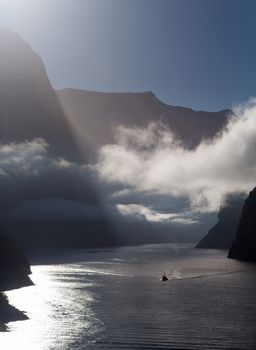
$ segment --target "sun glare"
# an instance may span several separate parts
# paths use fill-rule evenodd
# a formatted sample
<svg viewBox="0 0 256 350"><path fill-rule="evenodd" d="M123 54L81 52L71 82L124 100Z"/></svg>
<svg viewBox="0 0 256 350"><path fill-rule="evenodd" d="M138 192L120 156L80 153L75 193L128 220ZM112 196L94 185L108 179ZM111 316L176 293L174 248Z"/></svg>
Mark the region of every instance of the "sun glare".
<svg viewBox="0 0 256 350"><path fill-rule="evenodd" d="M29 9L30 3L32 6L32 0L0 0L0 10L1 14L5 13L9 14L10 12L12 13L16 13L22 11L28 11Z"/></svg>

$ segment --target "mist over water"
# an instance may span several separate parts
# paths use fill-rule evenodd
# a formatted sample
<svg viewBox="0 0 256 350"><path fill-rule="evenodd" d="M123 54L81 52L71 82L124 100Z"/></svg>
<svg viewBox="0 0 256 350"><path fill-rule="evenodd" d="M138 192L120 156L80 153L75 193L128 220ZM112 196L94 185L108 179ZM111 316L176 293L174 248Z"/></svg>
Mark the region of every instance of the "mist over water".
<svg viewBox="0 0 256 350"><path fill-rule="evenodd" d="M252 264L226 259L226 251L196 250L189 244L168 244L166 245L150 245L100 250L91 250L69 251L62 255L49 257L47 266L39 261L32 266L33 278L36 286L9 292L10 301L22 310L26 310L30 320L8 324L11 332L0 335L1 348L6 350L19 349L33 350L124 349L253 349L256 345L256 270ZM161 281L161 275L165 272L169 279L166 283Z"/></svg>

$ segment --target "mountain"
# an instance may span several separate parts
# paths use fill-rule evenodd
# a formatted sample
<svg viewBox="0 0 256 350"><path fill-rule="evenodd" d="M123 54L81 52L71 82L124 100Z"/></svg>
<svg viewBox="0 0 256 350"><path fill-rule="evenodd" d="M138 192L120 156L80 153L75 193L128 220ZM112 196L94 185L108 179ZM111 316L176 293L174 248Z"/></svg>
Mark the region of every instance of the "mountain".
<svg viewBox="0 0 256 350"><path fill-rule="evenodd" d="M210 229L206 236L197 244L196 248L217 249L228 249L230 248L235 237L240 216L241 216L242 207L245 199L245 194L241 193L237 194L229 194L225 199L221 205L218 215L218 221L216 225Z"/></svg>
<svg viewBox="0 0 256 350"><path fill-rule="evenodd" d="M2 233L0 233L0 292L4 291L18 288L26 286L33 284L28 276L32 273L31 272L30 267L26 257L19 249L13 241L13 240L8 237Z"/></svg>
<svg viewBox="0 0 256 350"><path fill-rule="evenodd" d="M68 89L56 92L52 87L41 59L26 42L16 34L7 30L0 30L0 143L4 144L12 142L16 143L43 137L49 144L49 154L57 158L62 157L71 161L86 162L92 148L96 151L104 144L114 141L115 127L119 125L125 125L129 127L143 127L154 121L165 122L187 147L195 147L202 139L214 136L226 124L228 111L212 113L194 111L188 108L168 106L159 100L152 92L140 93L100 93ZM151 224L152 233L149 233L148 224L137 222L127 224L120 213L108 214L115 210L115 203L111 202L110 209L101 203L110 201L111 191L121 190L114 185L111 187L99 182L89 166L82 166L63 161L55 162L40 154L32 159L25 157L23 172L13 166L17 159L23 159L24 150L22 154L8 156L3 163L11 165L6 172L1 167L0 180L0 224L24 249L32 251L36 248L79 247L90 247L120 244L145 243L156 240L163 241L165 237L175 235L175 229L162 224L162 235L160 225ZM37 169L34 166L33 160L42 160ZM121 236L125 231L125 240ZM81 152L81 146L86 152Z"/></svg>
<svg viewBox="0 0 256 350"><path fill-rule="evenodd" d="M32 49L29 44L15 33L1 28L0 33L0 142L5 143L14 142L18 143L26 140L30 140L36 138L44 138L50 145L49 151L51 155L58 156L64 156L72 160L80 160L81 156L75 138L79 136L77 132L70 124L51 84L49 80L44 66L40 58Z"/></svg>
<svg viewBox="0 0 256 350"><path fill-rule="evenodd" d="M256 262L256 187L250 193L247 199L245 200L235 239L229 252L228 257L231 258L239 259L248 261L252 261Z"/></svg>
<svg viewBox="0 0 256 350"><path fill-rule="evenodd" d="M44 138L49 144L49 156L57 158L62 157L71 161L86 162L88 148L84 139L69 121L49 80L43 63L39 56L35 53L28 43L15 33L1 28L0 33L0 144L19 143L37 138ZM0 226L7 230L12 238L17 238L18 243L32 245L32 241L36 245L40 240L60 245L68 244L67 236L63 232L65 227L71 240L78 242L78 238L71 236L78 225L80 239L78 244L86 242L88 235L93 236L93 241L99 242L100 232L108 230L106 220L100 224L84 219L82 223L73 222L65 226L66 220L47 220L34 220L35 215L34 211L28 218L18 220L15 213L26 199L35 201L47 198L57 199L61 198L77 200L81 197L80 192L84 193L81 201L101 206L100 201L94 187L86 176L77 172L70 170L65 166L56 166L50 167L53 163L41 153L38 157L47 163L46 169L42 170L42 166L36 176L31 176L29 171L25 180L18 168L11 176L0 176ZM59 216L59 209L57 205L53 210L53 215ZM107 241L107 234L102 236L102 240ZM53 236L56 232L56 221L58 230L57 237ZM23 163L30 162L29 155ZM8 218L7 223L3 222L7 214ZM37 234L38 230L42 233L42 237ZM25 169L30 168L24 163ZM80 152L80 146L84 148ZM97 231L97 235L92 233Z"/></svg>
<svg viewBox="0 0 256 350"><path fill-rule="evenodd" d="M224 110L217 112L213 112L195 111L189 108L171 106L164 103L157 98L152 92L136 93L112 93L96 92L72 89L65 89L57 92L61 103L70 119L86 138L89 144L94 148L98 148L103 145L114 141L114 133L116 126L123 125L129 127L142 127L146 126L153 121L161 121L166 124L187 147L192 148L199 144L202 139L213 137L227 122L227 117L230 112L229 110Z"/></svg>
<svg viewBox="0 0 256 350"><path fill-rule="evenodd" d="M7 297L4 295L3 291L14 289L27 286L32 285L32 283L29 277L31 273L30 267L25 255L21 252L13 241L2 233L0 233L0 331L6 330L5 324L12 321L27 319L27 317L25 314L9 304Z"/></svg>

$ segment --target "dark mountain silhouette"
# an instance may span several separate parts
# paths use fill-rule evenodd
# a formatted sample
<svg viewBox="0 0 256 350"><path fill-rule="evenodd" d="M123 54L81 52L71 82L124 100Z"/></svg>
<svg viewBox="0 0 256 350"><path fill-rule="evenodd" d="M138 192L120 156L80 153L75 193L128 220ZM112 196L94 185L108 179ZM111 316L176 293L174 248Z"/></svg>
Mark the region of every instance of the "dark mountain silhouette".
<svg viewBox="0 0 256 350"><path fill-rule="evenodd" d="M14 307L10 305L7 298L3 292L9 290L27 286L32 285L32 283L29 277L30 273L31 273L29 264L25 256L18 248L14 242L4 234L0 233L0 331L6 330L5 324L11 321L27 319L27 316L22 312L18 310Z"/></svg>
<svg viewBox="0 0 256 350"><path fill-rule="evenodd" d="M61 249L90 248L112 246L118 245L119 242L115 232L109 222L108 218L103 218L93 219L89 218L79 219L67 219L63 216L62 218L44 218L40 219L31 217L30 219L9 221L3 224L10 232L11 236L28 255L29 256L33 256L49 249Z"/></svg>
<svg viewBox="0 0 256 350"><path fill-rule="evenodd" d="M229 194L221 205L218 215L218 223L213 227L209 231L205 237L197 244L196 248L217 249L230 249L235 237L240 216L241 216L242 207L245 199L245 194L242 193L238 194Z"/></svg>
<svg viewBox="0 0 256 350"><path fill-rule="evenodd" d="M13 241L13 240L8 237L2 233L0 233L0 291L4 291L18 288L26 286L31 285L31 281L28 276L31 274L30 267L26 257L19 249Z"/></svg>
<svg viewBox="0 0 256 350"><path fill-rule="evenodd" d="M122 125L130 127L144 127L153 121L163 121L187 147L192 148L199 144L202 139L210 138L223 128L227 121L227 117L230 112L229 110L224 110L217 112L213 112L195 111L189 108L171 106L164 103L157 98L152 92L136 93L110 93L86 91L73 89L65 89L58 92L58 96L70 119L86 138L88 142L93 148L97 148L103 145L114 141L114 131L116 126Z"/></svg>
<svg viewBox="0 0 256 350"><path fill-rule="evenodd" d="M247 199L245 200L235 239L229 252L228 257L231 258L239 259L243 260L256 262L256 187L250 193Z"/></svg>
<svg viewBox="0 0 256 350"><path fill-rule="evenodd" d="M44 66L40 58L24 40L15 33L1 28L0 33L0 140L2 143L19 142L36 138L44 138L50 145L50 154L57 156L63 156L72 160L80 160L81 156L74 137L79 137L78 133L71 126L48 79Z"/></svg>
<svg viewBox="0 0 256 350"><path fill-rule="evenodd" d="M36 138L44 138L49 144L49 156L57 158L62 157L70 161L87 162L86 158L88 149L85 141L78 132L70 123L48 78L42 60L32 49L28 43L21 38L17 34L1 28L0 33L0 143L4 144L12 142L17 143L25 141L30 141ZM0 221L3 227L9 226L2 222L7 209L17 208L23 200L39 200L43 198L65 198L75 200L81 200L85 203L93 203L101 207L100 200L88 177L82 182L75 173L66 171L63 179L61 168L56 170L47 169L42 176L31 177L26 181L19 175L12 177L2 175L0 184L1 192L0 205L3 210L0 214ZM10 227L10 236L17 239L24 247L38 246L39 241L45 242L45 246L54 245L67 246L70 241L79 246L86 246L86 242L91 242L108 241L112 242L108 234L110 231L107 219L96 221L86 219L81 222L65 225L66 221L51 220L39 220L35 223L33 216L28 220L18 220L9 212L8 222ZM77 238L72 235L76 228L79 232ZM44 230L43 237L39 237L38 232ZM59 227L66 228L65 233ZM60 229L56 232L56 226ZM24 232L21 236L18 232ZM79 145L83 148L81 152ZM70 239L68 240L67 230ZM26 231L26 227L31 227Z"/></svg>

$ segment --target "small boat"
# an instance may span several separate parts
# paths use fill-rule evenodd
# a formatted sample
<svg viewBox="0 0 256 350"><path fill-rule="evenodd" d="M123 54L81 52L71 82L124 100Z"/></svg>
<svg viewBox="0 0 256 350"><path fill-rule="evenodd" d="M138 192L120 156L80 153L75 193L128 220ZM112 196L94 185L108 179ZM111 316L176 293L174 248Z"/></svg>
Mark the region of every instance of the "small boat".
<svg viewBox="0 0 256 350"><path fill-rule="evenodd" d="M164 281L168 281L168 278L164 272L162 276L161 275L161 280Z"/></svg>

